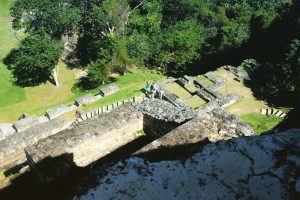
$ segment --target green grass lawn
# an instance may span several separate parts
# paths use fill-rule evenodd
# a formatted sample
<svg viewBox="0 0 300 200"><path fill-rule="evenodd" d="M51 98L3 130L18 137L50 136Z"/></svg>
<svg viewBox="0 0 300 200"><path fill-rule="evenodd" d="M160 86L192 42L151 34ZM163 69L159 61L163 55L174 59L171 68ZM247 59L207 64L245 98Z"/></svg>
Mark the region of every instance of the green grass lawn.
<svg viewBox="0 0 300 200"><path fill-rule="evenodd" d="M199 89L194 85L196 84L193 83L187 83L189 84L185 84L187 85L185 86L189 92L194 93Z"/></svg>
<svg viewBox="0 0 300 200"><path fill-rule="evenodd" d="M102 86L90 91L78 92L73 92L72 88L76 81L76 75L81 72L81 70L75 69L69 69L63 62L59 61L59 79L60 85L57 87L48 82L35 87L30 87L22 88L15 86L12 82L12 76L10 72L3 63L3 59L9 52L13 48L17 46L17 41L13 39L10 30L11 26L9 14L9 0L1 0L0 9L0 78L0 123L5 122L11 122L17 120L22 113L26 113L30 115L43 115L47 109L62 103L67 104L73 103L76 98L85 94L86 93L96 93ZM116 78L116 83L121 89L119 92L110 96L106 97L95 103L84 107L83 109L90 109L122 100L138 95L141 93L140 89L144 87L146 80L151 79L156 80L164 77L146 70L142 71L137 70L137 72L135 73L122 76Z"/></svg>
<svg viewBox="0 0 300 200"><path fill-rule="evenodd" d="M174 94L178 97L183 100L188 98L192 96L188 91L183 88L178 84L174 82L175 83L169 83L165 85L165 88L169 91Z"/></svg>
<svg viewBox="0 0 300 200"><path fill-rule="evenodd" d="M202 75L200 75L196 77L196 80L201 81L199 82L203 84L207 87L212 86L214 83L210 80L204 76Z"/></svg>
<svg viewBox="0 0 300 200"><path fill-rule="evenodd" d="M253 129L257 135L260 135L262 133L271 129L281 122L284 119L272 115L268 116L257 113L250 113L242 116L241 117L244 122L249 124Z"/></svg>
<svg viewBox="0 0 300 200"><path fill-rule="evenodd" d="M191 108L195 109L200 108L205 104L206 104L206 101L205 101L197 95L195 95L191 97L184 100L184 102L188 104Z"/></svg>
<svg viewBox="0 0 300 200"><path fill-rule="evenodd" d="M12 84L11 79L12 81L12 77L10 72L3 63L3 59L11 49L17 45L17 41L13 39L13 38L10 31L9 6L9 0L1 0L0 7L0 107L11 105L22 101L26 100L26 97L25 90Z"/></svg>
<svg viewBox="0 0 300 200"><path fill-rule="evenodd" d="M139 70L133 73L127 73L126 75L122 76L118 76L114 82L116 84L117 84L120 89L119 91L111 95L104 97L101 99L91 104L86 105L78 109L81 110L86 111L90 111L94 109L120 101L129 99L136 96L140 96L143 95L142 90L146 85L146 81L148 80L152 80L154 81L163 79L165 76L156 73L149 70ZM68 113L60 117L61 119L74 120L75 118L75 111ZM94 89L90 91L85 91L85 93L90 92L94 94L100 91L100 88L107 86L108 85L103 85L98 88Z"/></svg>

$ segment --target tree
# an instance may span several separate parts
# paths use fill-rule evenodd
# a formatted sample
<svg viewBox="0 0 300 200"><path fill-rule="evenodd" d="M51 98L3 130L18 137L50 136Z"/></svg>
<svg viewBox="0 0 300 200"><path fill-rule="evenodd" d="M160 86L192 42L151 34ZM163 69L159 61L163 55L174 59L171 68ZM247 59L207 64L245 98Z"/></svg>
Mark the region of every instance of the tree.
<svg viewBox="0 0 300 200"><path fill-rule="evenodd" d="M80 20L80 13L79 8L75 6L74 0L15 0L12 5L11 10L11 15L13 19L13 28L19 30L23 28L25 29L25 32L31 32L35 33L40 32L44 32L52 37L55 37L59 39L62 35L67 34L74 33L77 27Z"/></svg>
<svg viewBox="0 0 300 200"><path fill-rule="evenodd" d="M88 77L93 85L97 85L102 84L106 81L108 80L109 76L109 72L110 68L107 60L105 59L99 59L92 63L88 69Z"/></svg>
<svg viewBox="0 0 300 200"><path fill-rule="evenodd" d="M49 35L30 34L22 41L17 49L13 49L10 53L6 58L5 61L12 73L15 79L16 84L24 87L29 86L35 86L45 82L48 80L53 80L58 86L57 72L58 74L57 64L63 50L63 46L61 42L51 39ZM52 74L52 70L54 73Z"/></svg>

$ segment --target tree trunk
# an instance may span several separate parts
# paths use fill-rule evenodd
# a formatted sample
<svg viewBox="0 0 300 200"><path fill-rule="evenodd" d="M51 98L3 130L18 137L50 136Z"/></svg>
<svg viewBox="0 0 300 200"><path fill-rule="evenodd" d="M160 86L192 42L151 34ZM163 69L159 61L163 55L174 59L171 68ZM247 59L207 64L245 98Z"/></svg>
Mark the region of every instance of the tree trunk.
<svg viewBox="0 0 300 200"><path fill-rule="evenodd" d="M53 76L55 83L56 86L59 86L58 77L58 71L59 65L57 64L53 70Z"/></svg>

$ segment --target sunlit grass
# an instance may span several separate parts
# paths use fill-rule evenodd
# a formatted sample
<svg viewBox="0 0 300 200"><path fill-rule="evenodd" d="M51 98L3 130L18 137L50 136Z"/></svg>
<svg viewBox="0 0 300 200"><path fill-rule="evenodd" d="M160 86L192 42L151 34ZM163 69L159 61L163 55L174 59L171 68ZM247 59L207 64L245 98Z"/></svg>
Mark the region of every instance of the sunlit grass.
<svg viewBox="0 0 300 200"><path fill-rule="evenodd" d="M192 95L186 90L179 85L180 84L174 83L169 83L165 85L165 88L170 92L174 94L181 99L185 99L191 97Z"/></svg>
<svg viewBox="0 0 300 200"><path fill-rule="evenodd" d="M197 108L201 108L205 103L206 105L206 101L205 101L197 95L195 95L189 98L184 100L184 102L188 104L191 108L195 109Z"/></svg>
<svg viewBox="0 0 300 200"><path fill-rule="evenodd" d="M252 127L256 134L258 134L258 135L266 131L270 130L277 125L284 119L279 117L278 117L270 115L270 116L263 115L258 113L252 113L245 115L241 116L242 120L246 123L247 123Z"/></svg>

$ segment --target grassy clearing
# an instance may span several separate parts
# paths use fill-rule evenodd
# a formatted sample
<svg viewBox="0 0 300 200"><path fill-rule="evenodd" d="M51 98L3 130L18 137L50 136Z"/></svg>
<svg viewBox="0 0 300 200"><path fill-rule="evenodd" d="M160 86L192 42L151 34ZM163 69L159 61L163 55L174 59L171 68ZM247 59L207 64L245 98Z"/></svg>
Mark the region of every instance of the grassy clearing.
<svg viewBox="0 0 300 200"><path fill-rule="evenodd" d="M183 100L188 98L192 96L189 92L180 86L179 84L175 83L168 83L170 84L166 84L165 87L167 90L174 94L181 99L183 99Z"/></svg>
<svg viewBox="0 0 300 200"><path fill-rule="evenodd" d="M46 83L35 87L28 87L24 88L26 95L26 100L6 106L0 106L0 122L7 122L16 120L22 113L34 114L39 115L43 114L47 109L58 104L65 103L70 103L79 95L72 93L71 89L73 85L76 81L75 77L76 73L79 73L79 70L74 69L72 70L68 69L64 63L60 62L59 76L60 80L60 85L61 86L57 87L50 83Z"/></svg>
<svg viewBox="0 0 300 200"><path fill-rule="evenodd" d="M80 70L71 70L66 67L67 66L60 61L60 68L59 72L60 86L57 87L50 83L43 84L37 87L22 88L15 86L12 82L12 76L10 72L3 63L3 59L11 49L17 46L17 41L13 37L10 31L11 27L9 12L9 0L1 0L0 11L0 82L0 122L9 122L17 120L21 113L36 114L42 114L47 108L61 103L70 102L76 98L76 94L71 91L72 85L76 82L75 75Z"/></svg>
<svg viewBox="0 0 300 200"><path fill-rule="evenodd" d="M201 83L205 85L207 87L212 86L214 83L210 80L202 75L200 75L196 77L196 81L197 80Z"/></svg>
<svg viewBox="0 0 300 200"><path fill-rule="evenodd" d="M276 117L271 115L271 116L262 115L257 113L251 113L241 116L242 120L246 123L248 123L252 127L256 134L258 134L258 135L266 131L271 129L281 122L284 119L282 118Z"/></svg>
<svg viewBox="0 0 300 200"><path fill-rule="evenodd" d="M199 89L194 85L196 84L191 83L188 83L188 85L187 83L185 87L192 93L194 93Z"/></svg>
<svg viewBox="0 0 300 200"><path fill-rule="evenodd" d="M218 92L219 92L224 95L228 95L232 93L237 93L243 96L244 97L241 101L234 104L226 108L229 112L231 112L240 116L255 112L255 113L259 113L262 108L269 108L269 107L266 103L266 102L259 100L254 97L252 92L250 88L246 87L242 82L235 81L234 78L235 77L232 73L227 71L223 69L219 69L212 73L222 78L226 81L226 85L225 87L218 90Z"/></svg>
<svg viewBox="0 0 300 200"><path fill-rule="evenodd" d="M194 109L200 108L205 104L207 103L201 98L197 95L195 95L191 97L184 100L184 102L188 104L188 105Z"/></svg>
<svg viewBox="0 0 300 200"><path fill-rule="evenodd" d="M116 77L116 79L113 83L117 84L120 89L117 93L104 97L101 99L91 104L83 106L84 107L79 108L79 110L88 111L107 105L120 101L128 99L133 97L143 95L142 90L145 86L147 80L154 80L152 81L160 80L166 77L164 77L164 76L148 70L145 70L141 71L141 70L133 73L129 73L123 76ZM74 120L75 118L75 111L68 113L60 117L61 119ZM99 92L99 91L101 87L105 87L107 85L102 85L102 86L98 88L91 91L89 92L95 93Z"/></svg>

